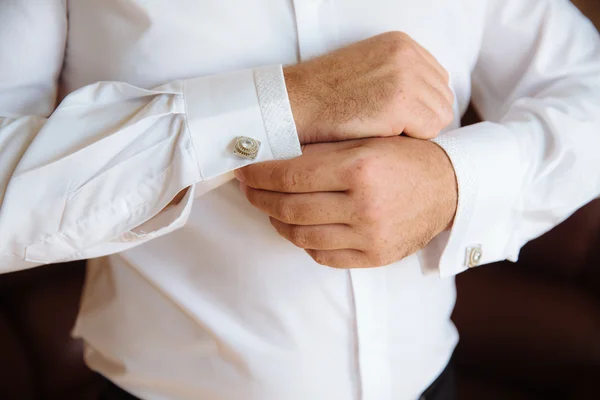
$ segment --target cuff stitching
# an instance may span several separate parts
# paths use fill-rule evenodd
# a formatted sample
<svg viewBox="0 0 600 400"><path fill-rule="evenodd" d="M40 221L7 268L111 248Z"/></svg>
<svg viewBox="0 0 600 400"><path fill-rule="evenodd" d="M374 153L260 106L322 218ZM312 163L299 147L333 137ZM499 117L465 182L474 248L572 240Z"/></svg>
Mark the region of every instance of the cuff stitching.
<svg viewBox="0 0 600 400"><path fill-rule="evenodd" d="M301 155L300 144L286 88L282 67L280 65L276 66L264 67L254 70L254 78L259 106L261 111L265 132L273 155L275 159L288 159Z"/></svg>

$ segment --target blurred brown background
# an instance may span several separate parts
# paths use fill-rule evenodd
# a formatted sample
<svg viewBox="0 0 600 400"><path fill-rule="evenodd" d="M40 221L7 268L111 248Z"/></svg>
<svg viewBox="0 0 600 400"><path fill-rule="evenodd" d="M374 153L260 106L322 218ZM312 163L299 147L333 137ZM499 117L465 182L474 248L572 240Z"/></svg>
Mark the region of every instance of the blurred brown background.
<svg viewBox="0 0 600 400"><path fill-rule="evenodd" d="M505 262L468 271L457 278L458 299L454 320L462 336L455 357L458 374L459 400L493 400L600 399L600 199L586 206L553 231L526 245L517 264ZM83 262L43 267L0 276L0 399L13 400L46 399L98 399L102 381L83 364L81 343L71 339L69 333L76 315L85 271ZM576 4L600 27L600 0L574 0ZM473 123L477 117L471 112L465 116L465 123Z"/></svg>

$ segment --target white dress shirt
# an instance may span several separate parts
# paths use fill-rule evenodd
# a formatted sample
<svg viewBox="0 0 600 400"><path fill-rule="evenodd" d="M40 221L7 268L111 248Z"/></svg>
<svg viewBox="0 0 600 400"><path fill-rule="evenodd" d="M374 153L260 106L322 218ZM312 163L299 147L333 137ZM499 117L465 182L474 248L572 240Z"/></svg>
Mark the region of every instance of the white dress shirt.
<svg viewBox="0 0 600 400"><path fill-rule="evenodd" d="M0 273L53 262L98 257L90 263L75 335L84 338L88 365L144 400L415 400L448 363L458 337L449 319L456 295L452 276L471 266L507 259L515 260L522 245L561 222L577 208L600 194L600 41L594 27L567 0L3 0L0 6ZM262 143L256 162L301 154L280 65L294 63L389 30L405 31L426 48L449 70L455 98L455 122L436 139L452 159L459 185L459 205L454 225L419 253L387 267L367 270L334 270L315 264L309 256L277 235L265 216L249 205L231 178L231 170L253 162L233 155L230 147L237 136L248 136ZM461 128L458 121L472 97L486 122ZM189 187L185 199L174 207L161 211L178 192Z"/></svg>

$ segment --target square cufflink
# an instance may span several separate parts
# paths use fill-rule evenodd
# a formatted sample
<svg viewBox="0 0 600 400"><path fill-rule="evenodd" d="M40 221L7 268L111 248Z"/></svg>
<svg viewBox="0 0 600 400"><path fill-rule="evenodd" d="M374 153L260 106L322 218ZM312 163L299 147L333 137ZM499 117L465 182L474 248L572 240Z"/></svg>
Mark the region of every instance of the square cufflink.
<svg viewBox="0 0 600 400"><path fill-rule="evenodd" d="M237 137L233 149L233 154L234 154L242 158L253 160L255 159L261 146L261 142L257 140L245 136Z"/></svg>
<svg viewBox="0 0 600 400"><path fill-rule="evenodd" d="M478 244L467 247L466 251L465 260L465 266L471 268L479 266L481 263L483 255L482 250L482 246Z"/></svg>

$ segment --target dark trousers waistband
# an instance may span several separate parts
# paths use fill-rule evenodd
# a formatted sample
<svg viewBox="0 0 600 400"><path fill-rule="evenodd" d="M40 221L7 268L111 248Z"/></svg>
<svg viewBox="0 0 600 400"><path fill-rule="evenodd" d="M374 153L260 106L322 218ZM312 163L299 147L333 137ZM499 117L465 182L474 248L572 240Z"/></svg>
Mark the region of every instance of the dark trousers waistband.
<svg viewBox="0 0 600 400"><path fill-rule="evenodd" d="M419 400L456 400L456 387L454 370L452 363L450 363L438 377L422 394Z"/></svg>
<svg viewBox="0 0 600 400"><path fill-rule="evenodd" d="M422 395L419 400L456 400L454 371L452 365L450 363L432 384ZM126 392L107 380L106 381L106 386L101 398L103 400L139 400L138 398Z"/></svg>

